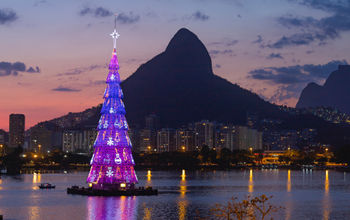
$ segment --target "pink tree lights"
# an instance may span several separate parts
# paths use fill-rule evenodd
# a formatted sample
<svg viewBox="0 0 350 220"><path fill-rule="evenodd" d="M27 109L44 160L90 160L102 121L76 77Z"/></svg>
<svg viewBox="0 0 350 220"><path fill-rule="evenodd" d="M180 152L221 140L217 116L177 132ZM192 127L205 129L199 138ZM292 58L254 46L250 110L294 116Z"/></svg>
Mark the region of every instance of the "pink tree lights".
<svg viewBox="0 0 350 220"><path fill-rule="evenodd" d="M94 189L101 189L105 190L112 189L120 189L133 187L138 181L134 168L135 163L134 162L131 150L132 145L128 133L128 125L125 116L125 107L123 101L122 102L123 94L120 85L120 76L118 72L119 66L116 51L116 40L119 36L115 28L113 33L111 35L113 39L114 47L111 60L109 66L109 73L106 80L107 86L103 97L104 101L101 112L101 117L97 128L98 132L96 140L94 144L94 152L90 162L91 166L87 181Z"/></svg>

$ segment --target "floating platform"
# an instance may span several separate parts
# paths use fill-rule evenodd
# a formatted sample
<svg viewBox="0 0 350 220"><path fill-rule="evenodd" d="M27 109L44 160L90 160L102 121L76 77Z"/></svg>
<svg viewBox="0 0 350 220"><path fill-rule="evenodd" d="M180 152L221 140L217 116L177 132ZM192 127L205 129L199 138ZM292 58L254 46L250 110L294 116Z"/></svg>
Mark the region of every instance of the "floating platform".
<svg viewBox="0 0 350 220"><path fill-rule="evenodd" d="M76 186L72 186L72 187L67 188L67 194L79 195L94 196L147 196L158 195L158 190L151 187L145 187L147 188L141 187L133 189L117 190L102 190L90 188L80 187Z"/></svg>

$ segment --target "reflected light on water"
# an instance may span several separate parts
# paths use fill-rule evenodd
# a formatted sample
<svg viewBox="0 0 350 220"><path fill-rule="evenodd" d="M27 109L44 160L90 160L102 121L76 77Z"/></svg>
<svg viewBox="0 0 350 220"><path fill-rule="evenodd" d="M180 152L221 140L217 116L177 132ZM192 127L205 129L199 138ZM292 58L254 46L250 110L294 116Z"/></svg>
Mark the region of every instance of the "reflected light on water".
<svg viewBox="0 0 350 220"><path fill-rule="evenodd" d="M325 185L324 183L325 187L325 194L328 194L329 192L329 181L328 170L326 170L325 173Z"/></svg>
<svg viewBox="0 0 350 220"><path fill-rule="evenodd" d="M88 212L87 219L90 220L96 220L94 219L105 220L115 219L122 220L130 220L137 219L137 196L131 197L122 196L120 197L88 197L87 202L87 208Z"/></svg>
<svg viewBox="0 0 350 220"><path fill-rule="evenodd" d="M32 220L40 219L40 210L38 206L29 206L28 209L29 215L28 215L30 220L34 219ZM37 185L37 184L41 182L41 174L39 173L34 172L33 175L32 183L33 183L32 189L34 190L38 190L39 189ZM35 196L34 194L30 194L32 195L30 196L34 198Z"/></svg>
<svg viewBox="0 0 350 220"><path fill-rule="evenodd" d="M151 220L152 218L151 219L152 214L151 216L152 210L152 208L150 208L146 207L145 203L143 204L144 208L144 215L143 220Z"/></svg>
<svg viewBox="0 0 350 220"><path fill-rule="evenodd" d="M1 185L2 183L2 179L0 177L0 190L4 189L3 188Z"/></svg>
<svg viewBox="0 0 350 220"><path fill-rule="evenodd" d="M291 218L291 214L293 207L292 201L290 199L291 194L289 194L287 198L288 198L286 202L285 213L285 220L290 220ZM287 173L287 192L291 192L291 170L288 170Z"/></svg>
<svg viewBox="0 0 350 220"><path fill-rule="evenodd" d="M182 170L181 179L182 181L186 181L186 173L184 169Z"/></svg>
<svg viewBox="0 0 350 220"><path fill-rule="evenodd" d="M32 182L35 184L42 182L41 181L41 174L39 173L33 173L33 178Z"/></svg>
<svg viewBox="0 0 350 220"><path fill-rule="evenodd" d="M183 198L185 197L186 192L187 188L186 181L186 173L184 169L183 168L181 176L180 189L180 197Z"/></svg>
<svg viewBox="0 0 350 220"><path fill-rule="evenodd" d="M32 206L28 207L29 216L29 220L34 220L41 219L39 218L43 216L40 216L40 210L38 206Z"/></svg>
<svg viewBox="0 0 350 220"><path fill-rule="evenodd" d="M188 201L186 197L187 187L186 176L186 172L183 168L181 175L180 188L180 199L177 203L178 207L178 214L179 220L183 220L186 219L186 215L188 203Z"/></svg>
<svg viewBox="0 0 350 220"><path fill-rule="evenodd" d="M287 192L291 192L291 170L288 170L288 174L286 175L288 175L287 184Z"/></svg>
<svg viewBox="0 0 350 220"><path fill-rule="evenodd" d="M38 190L39 188L37 187L37 183L40 183L41 181L41 174L39 173L33 173L33 178L32 182L33 184L32 189L34 190Z"/></svg>
<svg viewBox="0 0 350 220"><path fill-rule="evenodd" d="M253 179L253 169L250 169L249 174L248 190L249 193L252 193L253 191L254 184Z"/></svg>
<svg viewBox="0 0 350 220"><path fill-rule="evenodd" d="M152 170L148 170L147 173L146 177L147 175L147 181L151 181L151 176L152 178L151 171Z"/></svg>
<svg viewBox="0 0 350 220"><path fill-rule="evenodd" d="M152 178L151 170L148 170L147 173L146 178L147 176L146 186L151 186L152 184L151 176Z"/></svg>
<svg viewBox="0 0 350 220"><path fill-rule="evenodd" d="M180 200L182 201L178 201L178 212L179 220L185 220L186 218L186 214L187 210L188 202L187 200Z"/></svg>
<svg viewBox="0 0 350 220"><path fill-rule="evenodd" d="M186 193L187 189L187 186L185 185L180 185L180 196L181 198L185 198Z"/></svg>
<svg viewBox="0 0 350 220"><path fill-rule="evenodd" d="M330 209L331 207L329 195L329 181L328 170L326 170L325 173L325 180L324 184L325 190L323 202L322 201L323 207L323 218L324 220L328 220L330 215Z"/></svg>

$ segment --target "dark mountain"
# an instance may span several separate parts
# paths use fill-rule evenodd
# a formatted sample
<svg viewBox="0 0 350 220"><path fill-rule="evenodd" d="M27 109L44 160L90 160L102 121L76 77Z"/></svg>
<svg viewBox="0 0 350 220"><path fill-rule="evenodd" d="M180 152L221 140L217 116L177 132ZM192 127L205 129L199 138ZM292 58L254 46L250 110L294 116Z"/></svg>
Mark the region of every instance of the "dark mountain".
<svg viewBox="0 0 350 220"><path fill-rule="evenodd" d="M315 83L311 83L307 85L304 89L301 94L298 102L296 106L297 108L314 107L323 106L336 108L343 112L350 113L350 86L349 88L350 80L350 65L340 65L337 71L332 72L326 81L323 86L318 85Z"/></svg>
<svg viewBox="0 0 350 220"><path fill-rule="evenodd" d="M176 127L188 123L204 119L215 120L223 122L241 123L245 122L247 111L252 111L264 116L277 116L282 114L277 107L263 100L257 95L213 74L211 59L206 48L196 35L186 29L180 29L171 40L165 51L139 67L137 71L122 83L122 87L125 95L124 100L126 107L128 121L132 124L142 124L145 116L154 113L160 116L162 126Z"/></svg>
<svg viewBox="0 0 350 220"><path fill-rule="evenodd" d="M279 129L289 129L316 128L319 133L319 142L340 146L349 141L350 128L330 123L310 114L296 115L283 111L277 106L265 101L255 94L213 74L211 59L205 47L195 34L186 29L180 29L171 40L165 51L140 66L135 73L125 80L122 84L127 119L132 128L144 125L145 116L155 113L160 119L160 127L170 127L174 128L204 119L235 124L242 124L246 122L247 111L256 114L261 118L267 118L276 119L282 122ZM71 128L96 127L100 116L101 105L78 113L72 113L47 122L51 122L64 129ZM314 83L313 87L318 87Z"/></svg>

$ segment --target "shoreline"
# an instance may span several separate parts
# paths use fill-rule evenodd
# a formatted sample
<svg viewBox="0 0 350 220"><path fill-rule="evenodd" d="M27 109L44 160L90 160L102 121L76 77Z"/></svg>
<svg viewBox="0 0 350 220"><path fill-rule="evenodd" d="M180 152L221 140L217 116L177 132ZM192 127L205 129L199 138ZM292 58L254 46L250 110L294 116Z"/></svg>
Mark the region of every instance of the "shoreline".
<svg viewBox="0 0 350 220"><path fill-rule="evenodd" d="M333 170L341 172L350 172L350 167L338 167L316 166L311 167L293 166L280 166L272 168L264 168L261 166L233 166L229 167L211 166L182 167L168 166L135 166L135 170L144 171L142 170L149 171L147 170L156 171L179 171L183 170L190 171L212 171L216 170L219 171L242 170L258 169L267 170L309 170ZM66 167L56 166L52 167L48 166L32 167L23 167L19 174L42 173L59 173L66 172L68 173L74 171L88 172L91 167L86 165L84 166L72 166ZM16 174L9 174L3 173L2 175L18 175Z"/></svg>

